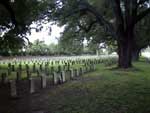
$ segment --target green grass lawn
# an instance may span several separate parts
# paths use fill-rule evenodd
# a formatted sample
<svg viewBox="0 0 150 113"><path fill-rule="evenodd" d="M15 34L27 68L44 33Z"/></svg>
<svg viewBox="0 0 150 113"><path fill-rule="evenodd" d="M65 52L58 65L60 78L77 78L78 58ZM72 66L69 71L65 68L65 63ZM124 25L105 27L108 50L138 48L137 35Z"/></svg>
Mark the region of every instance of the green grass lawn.
<svg viewBox="0 0 150 113"><path fill-rule="evenodd" d="M134 67L130 69L122 70L124 69L116 69L115 66L109 67L104 67L104 65L97 65L97 71L95 72L89 73L75 80L59 86L49 94L49 98L46 103L49 105L49 111L53 111L53 113L150 113L150 64L143 62L136 62L138 63L134 63Z"/></svg>

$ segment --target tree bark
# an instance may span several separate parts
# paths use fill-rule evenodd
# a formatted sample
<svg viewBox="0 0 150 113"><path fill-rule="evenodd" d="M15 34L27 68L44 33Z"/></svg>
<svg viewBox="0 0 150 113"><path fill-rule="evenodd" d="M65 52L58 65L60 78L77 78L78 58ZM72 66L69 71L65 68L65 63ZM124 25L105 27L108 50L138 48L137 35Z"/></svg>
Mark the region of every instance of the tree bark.
<svg viewBox="0 0 150 113"><path fill-rule="evenodd" d="M127 33L121 34L121 36L118 41L118 57L119 55L118 63L118 67L121 68L128 68L132 67L132 57L133 43L134 36L133 29L129 30L125 32Z"/></svg>
<svg viewBox="0 0 150 113"><path fill-rule="evenodd" d="M127 42L123 44L119 43L118 46L118 57L119 55L118 66L120 68L127 68L132 67L132 43L129 41L127 41Z"/></svg>

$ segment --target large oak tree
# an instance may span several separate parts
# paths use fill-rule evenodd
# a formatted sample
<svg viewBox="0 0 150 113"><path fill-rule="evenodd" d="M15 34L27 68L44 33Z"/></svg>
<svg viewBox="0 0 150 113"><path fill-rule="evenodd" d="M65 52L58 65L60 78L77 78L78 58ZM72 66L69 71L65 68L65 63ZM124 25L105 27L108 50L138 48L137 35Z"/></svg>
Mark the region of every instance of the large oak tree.
<svg viewBox="0 0 150 113"><path fill-rule="evenodd" d="M106 32L114 38L117 42L119 59L118 62L118 66L121 68L127 68L132 66L132 55L133 49L135 46L136 37L135 36L135 31L137 23L140 21L150 13L150 1L148 0L100 0L102 1L96 0L52 0L51 3L53 7L50 7L50 13L52 14L51 19L57 21L59 21L61 25L65 24L67 25L72 21L73 21L77 23L80 23L79 27L84 29L85 28L86 31L89 31L95 23L97 23L104 28ZM89 16L93 18L93 20L87 23L86 21L82 21L82 17L86 15L91 15ZM89 27L85 27L84 28L85 23L89 25Z"/></svg>

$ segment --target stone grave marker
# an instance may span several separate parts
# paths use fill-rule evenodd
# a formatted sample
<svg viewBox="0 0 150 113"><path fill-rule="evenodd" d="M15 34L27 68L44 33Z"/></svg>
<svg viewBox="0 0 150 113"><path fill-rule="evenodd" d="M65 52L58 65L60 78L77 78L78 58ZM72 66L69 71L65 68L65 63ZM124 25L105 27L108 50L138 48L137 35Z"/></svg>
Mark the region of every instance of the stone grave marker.
<svg viewBox="0 0 150 113"><path fill-rule="evenodd" d="M58 74L55 72L53 72L53 77L54 85L57 85L58 83Z"/></svg>
<svg viewBox="0 0 150 113"><path fill-rule="evenodd" d="M65 72L66 71L62 71L61 74L62 79L62 83L64 83L66 81Z"/></svg>
<svg viewBox="0 0 150 113"><path fill-rule="evenodd" d="M76 76L80 76L79 70L77 68L76 71Z"/></svg>
<svg viewBox="0 0 150 113"><path fill-rule="evenodd" d="M41 88L46 88L46 76L43 74L41 77Z"/></svg>
<svg viewBox="0 0 150 113"><path fill-rule="evenodd" d="M1 83L4 84L7 82L7 74L6 73L2 73L1 76Z"/></svg>
<svg viewBox="0 0 150 113"><path fill-rule="evenodd" d="M10 89L10 95L12 98L16 98L17 97L17 93L16 82L15 80L11 80L9 81Z"/></svg>
<svg viewBox="0 0 150 113"><path fill-rule="evenodd" d="M29 80L29 93L31 93L31 94L35 92L35 89L34 80L35 79L31 78Z"/></svg>
<svg viewBox="0 0 150 113"><path fill-rule="evenodd" d="M70 75L71 79L73 79L75 75L74 74L74 70L72 68L70 71Z"/></svg>
<svg viewBox="0 0 150 113"><path fill-rule="evenodd" d="M21 71L19 70L17 70L16 74L16 78L17 82L21 80Z"/></svg>

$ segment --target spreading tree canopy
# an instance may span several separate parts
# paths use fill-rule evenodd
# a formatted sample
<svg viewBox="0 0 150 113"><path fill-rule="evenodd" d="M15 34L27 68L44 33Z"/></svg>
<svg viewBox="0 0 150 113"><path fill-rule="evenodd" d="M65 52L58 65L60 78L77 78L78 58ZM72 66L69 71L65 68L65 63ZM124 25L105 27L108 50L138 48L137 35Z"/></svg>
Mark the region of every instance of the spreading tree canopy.
<svg viewBox="0 0 150 113"><path fill-rule="evenodd" d="M0 48L2 51L0 52L4 52L17 50L23 48L21 47L25 45L25 40L29 40L28 39L26 36L28 32L29 34L31 29L35 29L38 31L42 29L42 24L43 22L47 22L46 19L45 15L44 17L44 13L46 10L48 5L46 1L34 0L14 0L14 2L11 2L11 0L0 0ZM37 25L35 28L31 27L31 23L32 25L33 23L37 23Z"/></svg>
<svg viewBox="0 0 150 113"><path fill-rule="evenodd" d="M139 22L147 16L150 12L150 1L148 0L53 0L49 3L54 7L49 7L51 20L56 21L57 21L62 25L71 26L76 24L76 30L84 29L85 32L89 32L96 25L103 27L104 31L109 35L115 40L117 41L118 52L119 58L118 62L118 66L122 68L127 68L132 66L132 54L133 50L136 46L136 27ZM142 36L142 40L146 39Z"/></svg>

